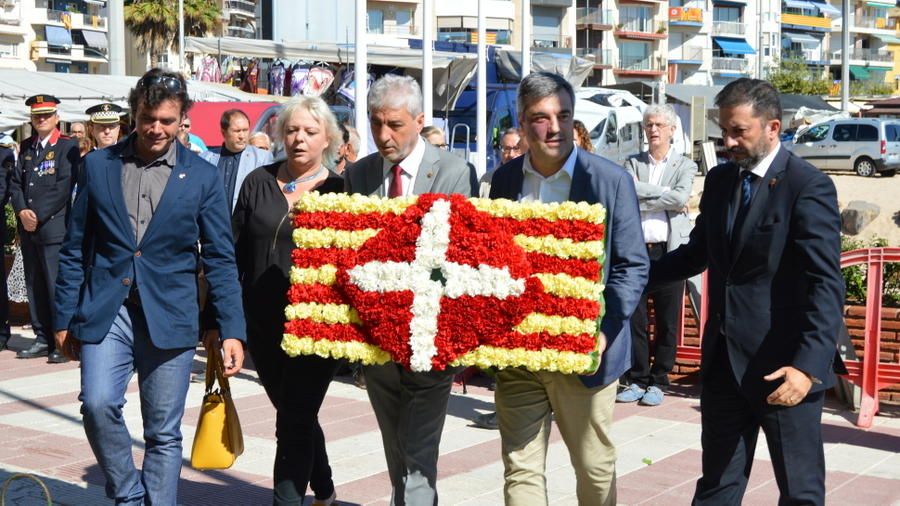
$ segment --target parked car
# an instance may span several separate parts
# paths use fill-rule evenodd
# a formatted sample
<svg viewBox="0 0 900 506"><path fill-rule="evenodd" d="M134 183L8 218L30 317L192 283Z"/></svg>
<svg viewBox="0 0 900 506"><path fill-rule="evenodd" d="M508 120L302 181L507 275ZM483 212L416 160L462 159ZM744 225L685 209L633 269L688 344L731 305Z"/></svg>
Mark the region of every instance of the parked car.
<svg viewBox="0 0 900 506"><path fill-rule="evenodd" d="M878 173L887 177L894 176L900 165L900 121L869 118L830 120L810 127L798 135L791 141L785 143L786 147L818 168L827 170L852 171L861 176L870 177Z"/></svg>

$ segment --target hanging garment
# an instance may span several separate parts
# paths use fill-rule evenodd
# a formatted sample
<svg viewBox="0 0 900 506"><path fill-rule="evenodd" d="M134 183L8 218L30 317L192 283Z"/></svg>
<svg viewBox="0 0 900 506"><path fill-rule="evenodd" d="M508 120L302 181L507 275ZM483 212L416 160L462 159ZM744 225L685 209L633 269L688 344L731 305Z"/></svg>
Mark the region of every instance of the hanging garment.
<svg viewBox="0 0 900 506"><path fill-rule="evenodd" d="M283 62L278 61L271 66L268 75L268 91L270 95L277 95L281 96L284 95L284 91L286 75L287 73Z"/></svg>
<svg viewBox="0 0 900 506"><path fill-rule="evenodd" d="M309 96L318 97L325 93L334 81L334 75L328 68L317 66L310 69L303 91L304 95Z"/></svg>
<svg viewBox="0 0 900 506"><path fill-rule="evenodd" d="M309 73L309 68L300 64L294 64L291 69L291 79L289 96L294 96L303 94L304 87L305 88Z"/></svg>
<svg viewBox="0 0 900 506"><path fill-rule="evenodd" d="M259 70L257 62L255 60L251 60L244 73L244 79L241 84L240 89L243 91L250 93L256 93L258 86L258 74Z"/></svg>
<svg viewBox="0 0 900 506"><path fill-rule="evenodd" d="M208 82L214 82L218 83L222 80L222 76L219 64L216 58L209 55L202 57L199 66L198 73L197 73L199 81Z"/></svg>

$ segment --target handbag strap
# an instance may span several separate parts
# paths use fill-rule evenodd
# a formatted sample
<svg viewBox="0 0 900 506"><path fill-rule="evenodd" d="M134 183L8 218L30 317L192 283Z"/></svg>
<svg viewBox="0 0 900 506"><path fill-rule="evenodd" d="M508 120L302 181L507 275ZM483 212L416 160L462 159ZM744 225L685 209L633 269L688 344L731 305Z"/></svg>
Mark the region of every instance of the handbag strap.
<svg viewBox="0 0 900 506"><path fill-rule="evenodd" d="M230 386L227 378L224 374L224 367L222 353L221 343L217 338L207 345L206 385L206 393L211 393L217 381L221 392L226 393L230 392Z"/></svg>

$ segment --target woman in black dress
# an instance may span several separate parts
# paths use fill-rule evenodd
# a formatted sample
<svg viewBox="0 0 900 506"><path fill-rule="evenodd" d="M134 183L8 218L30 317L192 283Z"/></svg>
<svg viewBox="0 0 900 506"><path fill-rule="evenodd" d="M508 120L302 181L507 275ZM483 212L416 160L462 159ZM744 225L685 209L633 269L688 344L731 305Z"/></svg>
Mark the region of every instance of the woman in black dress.
<svg viewBox="0 0 900 506"><path fill-rule="evenodd" d="M305 191L343 192L343 179L323 166L323 159L340 145L340 135L335 118L325 103L319 98L298 96L288 102L278 118L276 130L283 142L287 160L260 167L247 176L241 188L233 216L233 226L238 267L242 282L249 351L268 396L277 410L276 427L277 448L274 469L274 505L301 505L309 483L315 494L314 505L332 505L336 495L327 456L324 437L317 415L338 365L337 361L316 356L288 357L280 347L284 328L293 244L289 211Z"/></svg>

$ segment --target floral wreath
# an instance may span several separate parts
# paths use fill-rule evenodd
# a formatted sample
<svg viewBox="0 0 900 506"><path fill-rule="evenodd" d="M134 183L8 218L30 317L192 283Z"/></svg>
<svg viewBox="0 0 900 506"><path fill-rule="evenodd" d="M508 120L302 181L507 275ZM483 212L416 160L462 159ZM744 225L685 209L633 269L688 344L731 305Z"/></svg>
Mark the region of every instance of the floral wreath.
<svg viewBox="0 0 900 506"><path fill-rule="evenodd" d="M299 199L292 214L295 246L282 349L291 356L312 354L372 364L394 361L414 371L442 370L452 366L512 367L589 374L599 367L598 338L602 307L605 209L599 204L566 202L550 204L469 198L459 195L428 194L394 199L310 192Z"/></svg>

